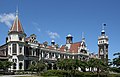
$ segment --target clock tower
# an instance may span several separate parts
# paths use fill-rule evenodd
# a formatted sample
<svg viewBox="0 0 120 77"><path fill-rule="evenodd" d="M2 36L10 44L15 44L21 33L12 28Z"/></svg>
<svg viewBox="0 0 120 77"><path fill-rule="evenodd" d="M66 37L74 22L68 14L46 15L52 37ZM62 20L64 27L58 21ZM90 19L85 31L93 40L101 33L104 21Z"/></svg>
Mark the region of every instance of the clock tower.
<svg viewBox="0 0 120 77"><path fill-rule="evenodd" d="M106 35L104 27L107 25L105 24L103 24L103 28L102 29L101 34L98 38L98 56L101 60L102 58L102 62L103 61L106 63L108 63L108 44L109 46L108 40L109 40L107 35Z"/></svg>

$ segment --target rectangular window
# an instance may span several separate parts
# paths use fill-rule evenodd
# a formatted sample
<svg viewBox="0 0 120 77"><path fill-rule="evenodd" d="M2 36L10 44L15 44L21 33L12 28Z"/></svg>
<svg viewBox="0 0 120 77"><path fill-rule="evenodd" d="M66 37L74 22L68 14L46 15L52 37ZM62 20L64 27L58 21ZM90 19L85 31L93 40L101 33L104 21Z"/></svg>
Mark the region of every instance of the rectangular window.
<svg viewBox="0 0 120 77"><path fill-rule="evenodd" d="M37 51L33 50L33 56L36 56L36 52Z"/></svg>
<svg viewBox="0 0 120 77"><path fill-rule="evenodd" d="M11 46L9 52L10 50L10 55L11 53Z"/></svg>
<svg viewBox="0 0 120 77"><path fill-rule="evenodd" d="M15 44L14 43L12 48L13 50L13 54L16 54L17 52L17 45Z"/></svg>
<svg viewBox="0 0 120 77"><path fill-rule="evenodd" d="M19 52L20 53L22 53L22 47L20 47Z"/></svg>

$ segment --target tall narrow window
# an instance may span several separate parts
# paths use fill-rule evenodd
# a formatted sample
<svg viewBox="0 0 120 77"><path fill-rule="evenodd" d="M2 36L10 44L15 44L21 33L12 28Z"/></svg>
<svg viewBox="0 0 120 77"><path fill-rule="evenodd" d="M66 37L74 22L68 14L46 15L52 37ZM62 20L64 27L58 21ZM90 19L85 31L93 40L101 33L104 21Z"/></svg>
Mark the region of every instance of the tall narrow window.
<svg viewBox="0 0 120 77"><path fill-rule="evenodd" d="M13 54L16 54L17 50L17 48L16 44L13 44L12 50L13 48Z"/></svg>
<svg viewBox="0 0 120 77"><path fill-rule="evenodd" d="M11 46L9 49L10 55L11 53Z"/></svg>
<svg viewBox="0 0 120 77"><path fill-rule="evenodd" d="M19 63L19 69L22 69L23 64L21 63Z"/></svg>
<svg viewBox="0 0 120 77"><path fill-rule="evenodd" d="M20 53L22 53L22 47L20 47L19 52Z"/></svg>

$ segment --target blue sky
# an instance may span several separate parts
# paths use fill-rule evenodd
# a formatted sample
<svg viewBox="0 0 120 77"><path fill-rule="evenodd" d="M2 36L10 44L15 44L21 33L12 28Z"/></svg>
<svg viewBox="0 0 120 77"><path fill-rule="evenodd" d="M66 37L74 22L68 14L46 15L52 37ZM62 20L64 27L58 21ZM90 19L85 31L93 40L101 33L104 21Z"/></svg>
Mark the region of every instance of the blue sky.
<svg viewBox="0 0 120 77"><path fill-rule="evenodd" d="M10 25L13 21L15 14L17 4L19 7L19 18L21 22L25 32L27 35L28 36L33 33L37 35L37 40L41 43L45 42L43 41L48 41L50 45L51 40L54 39L59 45L64 44L65 44L66 40L65 37L69 34L71 34L74 38L74 40L72 41L76 42L81 41L82 37L82 32L84 32L88 49L92 52L97 53L98 51L97 40L99 35L100 35L102 27L102 23L106 23L107 25L107 27L105 29L106 33L109 37L109 58L113 58L113 53L118 52L120 52L120 45L119 47L120 39L120 34L119 36L120 30L120 0L74 0L18 0L1 0L0 3L0 34L0 45L4 44L5 43L5 39L7 36L7 35Z"/></svg>

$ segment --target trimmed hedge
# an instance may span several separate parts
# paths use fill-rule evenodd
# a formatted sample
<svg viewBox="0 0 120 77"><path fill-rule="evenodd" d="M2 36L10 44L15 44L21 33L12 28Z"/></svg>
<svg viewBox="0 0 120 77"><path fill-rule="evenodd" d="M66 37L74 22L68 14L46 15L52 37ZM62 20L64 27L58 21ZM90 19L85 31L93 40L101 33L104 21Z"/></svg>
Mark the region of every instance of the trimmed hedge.
<svg viewBox="0 0 120 77"><path fill-rule="evenodd" d="M87 72L82 72L75 70L70 71L60 70L49 70L43 73L41 73L41 76L52 76L65 77L98 77L97 73ZM100 77L120 77L120 75L110 74L100 74Z"/></svg>
<svg viewBox="0 0 120 77"><path fill-rule="evenodd" d="M43 73L40 74L43 76L59 76L60 77L65 76L69 76L70 72L69 71L59 70L49 70Z"/></svg>

